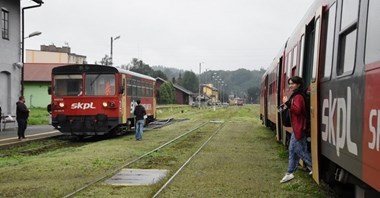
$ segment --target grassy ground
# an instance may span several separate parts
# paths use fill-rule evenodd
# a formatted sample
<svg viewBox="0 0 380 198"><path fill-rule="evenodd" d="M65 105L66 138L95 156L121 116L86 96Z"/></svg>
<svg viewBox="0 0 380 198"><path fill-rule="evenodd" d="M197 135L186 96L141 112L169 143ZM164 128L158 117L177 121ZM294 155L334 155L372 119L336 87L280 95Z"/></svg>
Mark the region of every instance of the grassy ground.
<svg viewBox="0 0 380 198"><path fill-rule="evenodd" d="M283 146L275 142L274 134L266 128L262 127L258 112L259 107L246 105L242 107L232 107L219 109L215 111L211 109L171 108L162 109L158 111L159 119L174 117L178 119L184 118L189 119L163 128L145 132L143 141L134 141L133 135L129 135L85 144L72 146L32 155L14 154L0 158L0 197L61 197L88 183L105 175L109 175L125 163L173 138L204 121L217 120L224 120L223 127L210 142L185 168L159 197L325 197L332 196L315 183L307 173L301 170L297 171L294 180L284 184L278 183L287 169L287 153ZM134 168L166 168L172 175L200 145L208 136L222 125L214 123L207 125L181 141L166 149L153 154L146 159L130 167ZM82 192L75 197L151 197L165 181L159 184L148 186L133 186L125 187L105 185L102 181Z"/></svg>
<svg viewBox="0 0 380 198"><path fill-rule="evenodd" d="M49 122L49 114L46 109L47 108L31 108L30 111L30 113L28 121L28 125L47 125Z"/></svg>

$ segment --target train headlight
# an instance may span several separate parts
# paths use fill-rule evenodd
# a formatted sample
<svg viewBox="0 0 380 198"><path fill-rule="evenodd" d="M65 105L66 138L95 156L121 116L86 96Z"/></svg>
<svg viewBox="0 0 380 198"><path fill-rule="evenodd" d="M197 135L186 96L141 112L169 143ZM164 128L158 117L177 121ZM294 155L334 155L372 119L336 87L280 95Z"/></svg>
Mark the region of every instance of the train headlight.
<svg viewBox="0 0 380 198"><path fill-rule="evenodd" d="M104 108L107 108L108 106L108 102L103 102L102 104Z"/></svg>
<svg viewBox="0 0 380 198"><path fill-rule="evenodd" d="M59 104L58 104L60 108L64 108L64 102L59 102Z"/></svg>

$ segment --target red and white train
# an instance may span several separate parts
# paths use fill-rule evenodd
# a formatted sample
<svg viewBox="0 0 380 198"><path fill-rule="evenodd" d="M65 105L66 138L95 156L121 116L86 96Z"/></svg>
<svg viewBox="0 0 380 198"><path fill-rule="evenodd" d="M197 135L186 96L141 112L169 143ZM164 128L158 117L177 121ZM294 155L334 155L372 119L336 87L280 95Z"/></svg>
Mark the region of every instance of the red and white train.
<svg viewBox="0 0 380 198"><path fill-rule="evenodd" d="M156 101L154 94L155 79L151 77L115 67L98 65L80 64L82 65L70 65L55 67L52 71L52 83L49 91L51 95L51 103L52 125L61 132L68 135L84 136L91 135L102 135L110 133L120 133L134 125L134 117L133 112L137 99L141 99L141 104L145 107L147 114L147 122L155 120Z"/></svg>
<svg viewBox="0 0 380 198"><path fill-rule="evenodd" d="M277 109L282 102L283 96L291 94L288 89L287 80L292 76L297 75L302 77L310 91L311 143L311 149L313 165L313 178L318 183L322 180L330 184L347 184L355 187L355 196L362 197L379 196L380 186L380 30L380 0L316 0L301 21L275 58L262 78L261 87L260 105L261 117L265 125L276 130L277 139L285 143L287 135L290 130L282 126L279 114Z"/></svg>

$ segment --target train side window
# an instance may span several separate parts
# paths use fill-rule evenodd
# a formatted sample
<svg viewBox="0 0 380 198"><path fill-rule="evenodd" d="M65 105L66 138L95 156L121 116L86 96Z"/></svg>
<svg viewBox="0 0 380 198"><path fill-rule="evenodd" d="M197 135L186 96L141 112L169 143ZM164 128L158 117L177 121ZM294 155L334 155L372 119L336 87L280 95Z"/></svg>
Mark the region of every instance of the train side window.
<svg viewBox="0 0 380 198"><path fill-rule="evenodd" d="M327 34L326 32L325 48L324 73L323 77L327 79L329 79L331 75L333 60L333 50L334 44L335 26L336 8L336 4L334 3L329 9L327 18L328 16L327 30L326 28Z"/></svg>
<svg viewBox="0 0 380 198"><path fill-rule="evenodd" d="M137 96L137 87L136 82L134 79L132 82L132 92L131 96Z"/></svg>
<svg viewBox="0 0 380 198"><path fill-rule="evenodd" d="M359 8L359 1L357 0L343 0L345 1L341 1L342 5L342 11L341 28L340 30L346 29L347 28L357 21Z"/></svg>
<svg viewBox="0 0 380 198"><path fill-rule="evenodd" d="M347 34L344 34L340 36L339 50L339 54L338 71L337 69L338 75L341 75L345 73L352 73L352 72L354 68L355 61L356 43L357 30L356 29L352 31Z"/></svg>
<svg viewBox="0 0 380 198"><path fill-rule="evenodd" d="M138 81L137 88L137 96L140 97L142 96L142 85L141 81Z"/></svg>
<svg viewBox="0 0 380 198"><path fill-rule="evenodd" d="M380 1L378 0L370 0L368 8L368 16L367 25L366 46L365 63L368 64L376 62L380 60L380 40L379 36L380 28Z"/></svg>
<svg viewBox="0 0 380 198"><path fill-rule="evenodd" d="M347 74L351 74L354 69L356 49L357 29L357 22L359 6L359 1L355 0L346 0L342 2L342 14L339 39L338 54L338 63L337 74L340 75Z"/></svg>
<svg viewBox="0 0 380 198"><path fill-rule="evenodd" d="M293 64L292 63L292 68L297 66L298 49L296 45L293 50L293 55L292 62Z"/></svg>
<svg viewBox="0 0 380 198"><path fill-rule="evenodd" d="M288 57L287 66L287 74L288 78L292 77L289 75L291 75L292 61L292 52L291 50L288 54L287 59Z"/></svg>
<svg viewBox="0 0 380 198"><path fill-rule="evenodd" d="M132 95L132 81L131 80L127 80L127 95L130 96Z"/></svg>
<svg viewBox="0 0 380 198"><path fill-rule="evenodd" d="M300 59L299 64L299 71L298 76L303 76L303 71L304 63L303 65L304 53L304 47L305 43L304 45L305 41L304 36L303 34L300 41L300 48L299 46L300 51L299 55Z"/></svg>

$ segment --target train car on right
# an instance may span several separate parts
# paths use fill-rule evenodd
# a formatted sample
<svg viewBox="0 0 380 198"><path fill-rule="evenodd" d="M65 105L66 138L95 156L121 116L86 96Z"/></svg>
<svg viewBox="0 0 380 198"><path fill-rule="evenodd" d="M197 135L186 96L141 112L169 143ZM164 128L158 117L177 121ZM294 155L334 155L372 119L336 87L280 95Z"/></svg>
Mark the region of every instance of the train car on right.
<svg viewBox="0 0 380 198"><path fill-rule="evenodd" d="M262 78L260 102L261 102L261 116L265 125L276 129L276 135L278 140L286 144L290 129L282 126L278 110L273 112L273 105L278 108L281 104L283 96L290 96L287 81L290 77L297 75L303 78L310 94L310 141L313 165L313 178L318 183L322 180L332 185L340 183L355 186L355 197L380 197L380 37L380 0L316 0L301 21L287 41L281 51Z"/></svg>

